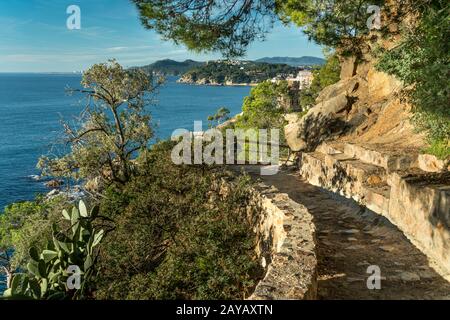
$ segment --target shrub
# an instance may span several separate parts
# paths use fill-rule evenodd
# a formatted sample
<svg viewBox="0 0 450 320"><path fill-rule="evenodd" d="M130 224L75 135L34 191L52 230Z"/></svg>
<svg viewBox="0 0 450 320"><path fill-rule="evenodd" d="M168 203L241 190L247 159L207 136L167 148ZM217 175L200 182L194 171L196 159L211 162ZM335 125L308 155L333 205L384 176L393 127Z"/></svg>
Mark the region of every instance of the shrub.
<svg viewBox="0 0 450 320"><path fill-rule="evenodd" d="M41 197L37 197L34 201L15 203L6 207L3 213L0 213L0 252L14 251L14 254L9 262L12 269L23 267L29 262L29 248L35 246L41 250L51 238L51 228L52 224L58 221L62 209L66 202L65 197L58 197L48 201Z"/></svg>
<svg viewBox="0 0 450 320"><path fill-rule="evenodd" d="M230 174L217 167L177 165L171 164L170 153L173 143L165 142L153 146L149 151L142 154L137 161L138 175L130 181L122 191L111 188L106 193L107 197L102 204L102 214L106 215L110 207L121 207L117 212L109 215L115 222L115 229L104 241L100 255L96 299L164 299L181 298L188 299L241 298L244 293L250 291L259 269L254 253L255 243L250 224L246 219L247 189L250 183L246 179L235 181ZM218 181L228 181L234 184L233 192L225 194Z"/></svg>
<svg viewBox="0 0 450 320"><path fill-rule="evenodd" d="M450 110L449 106L450 96L448 81L450 66L450 59L448 39L450 38L450 30L447 25L450 14L450 7L447 2L437 0L419 8L421 12L420 20L417 26L410 30L405 30L405 36L402 42L396 47L382 54L377 67L381 70L394 75L403 81L407 87L406 92L414 107L414 114L412 119L418 130L427 131L430 145L429 151L442 158L448 158L450 154Z"/></svg>

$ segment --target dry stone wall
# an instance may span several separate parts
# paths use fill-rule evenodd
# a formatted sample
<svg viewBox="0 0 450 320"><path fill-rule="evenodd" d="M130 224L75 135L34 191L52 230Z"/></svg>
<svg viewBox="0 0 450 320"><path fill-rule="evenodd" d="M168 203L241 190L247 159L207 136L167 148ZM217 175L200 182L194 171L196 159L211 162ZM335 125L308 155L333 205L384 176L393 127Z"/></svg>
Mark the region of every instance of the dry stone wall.
<svg viewBox="0 0 450 320"><path fill-rule="evenodd" d="M317 264L315 230L312 217L306 207L291 200L287 194L280 193L277 189L268 187L260 183L253 191L252 202L249 206L249 212L254 223L254 231L258 240L257 252L266 271L265 277L258 284L249 300L262 300L315 299L317 292Z"/></svg>

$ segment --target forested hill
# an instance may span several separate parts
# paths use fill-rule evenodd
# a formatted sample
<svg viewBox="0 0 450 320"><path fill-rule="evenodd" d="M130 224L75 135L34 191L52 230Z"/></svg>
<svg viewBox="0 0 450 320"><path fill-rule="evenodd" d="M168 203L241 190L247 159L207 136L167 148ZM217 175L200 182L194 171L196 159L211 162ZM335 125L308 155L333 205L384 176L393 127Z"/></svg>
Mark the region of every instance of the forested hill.
<svg viewBox="0 0 450 320"><path fill-rule="evenodd" d="M276 64L260 63L249 61L242 61L236 60L228 61L224 60L222 61L211 61L201 66L191 70L186 73L180 78L179 82L183 83L207 85L232 85L255 84L276 77L285 78L289 76L295 76L300 68L282 64Z"/></svg>
<svg viewBox="0 0 450 320"><path fill-rule="evenodd" d="M212 63L223 63L223 61L217 61L203 62L191 60L186 60L181 62L169 59L163 59L165 60L160 60L148 65L139 67L134 67L145 71L149 73L155 73L165 75L181 76L189 72ZM301 57L268 57L256 60L257 61L234 61L230 63L251 63L255 64L260 63L272 64L287 65L292 67L321 65L324 64L324 59L316 57L306 56Z"/></svg>
<svg viewBox="0 0 450 320"><path fill-rule="evenodd" d="M197 67L204 65L206 63L192 60L187 60L180 62L168 59L157 61L149 65L144 66L140 67L135 67L149 73L156 73L164 75L171 75L178 76L183 74Z"/></svg>

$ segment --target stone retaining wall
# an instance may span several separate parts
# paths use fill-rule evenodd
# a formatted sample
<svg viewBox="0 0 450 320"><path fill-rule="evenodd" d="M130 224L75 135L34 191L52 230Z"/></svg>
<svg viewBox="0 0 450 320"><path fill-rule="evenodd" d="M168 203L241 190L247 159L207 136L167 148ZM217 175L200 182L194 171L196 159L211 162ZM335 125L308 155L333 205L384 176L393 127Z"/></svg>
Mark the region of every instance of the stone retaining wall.
<svg viewBox="0 0 450 320"><path fill-rule="evenodd" d="M441 172L435 173L425 172L412 167L407 169L402 166L411 165L410 156L405 154L404 158L390 157L381 153L378 157L375 152L366 153L360 152L355 158L355 153L345 148L346 153L334 153L327 149L320 148L318 152L302 153L299 164L301 176L311 184L352 199L371 210L389 219L394 225L398 227L411 242L428 257L433 268L446 279L450 281L450 172ZM324 154L321 150L327 150Z"/></svg>
<svg viewBox="0 0 450 320"><path fill-rule="evenodd" d="M253 191L253 201L249 209L255 226L254 230L258 241L257 252L263 266L266 270L266 275L258 284L254 292L249 299L254 300L265 300L316 299L317 289L317 263L316 250L315 227L312 221L313 217L304 206L297 203L290 199L287 194L280 193L277 189L268 187L261 183Z"/></svg>

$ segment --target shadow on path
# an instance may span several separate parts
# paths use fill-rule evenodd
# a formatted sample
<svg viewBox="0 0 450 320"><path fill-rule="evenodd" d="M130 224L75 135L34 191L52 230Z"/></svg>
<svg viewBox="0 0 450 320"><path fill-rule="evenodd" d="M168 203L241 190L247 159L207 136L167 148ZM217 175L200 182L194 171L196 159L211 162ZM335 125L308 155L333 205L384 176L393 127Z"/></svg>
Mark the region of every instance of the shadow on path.
<svg viewBox="0 0 450 320"><path fill-rule="evenodd" d="M314 218L318 243L318 274L319 278L318 299L450 299L450 284L430 267L426 256L413 245L409 241L398 228L391 224L386 218L374 213L352 201L323 190L307 183L294 171L280 171L277 175L269 176L259 176L259 167L246 166L245 170L256 179L260 179L268 185L272 185L283 193L287 193L291 199L306 206ZM381 271L381 290L368 290L367 281L371 274L367 273L367 268L372 265L377 265Z"/></svg>

